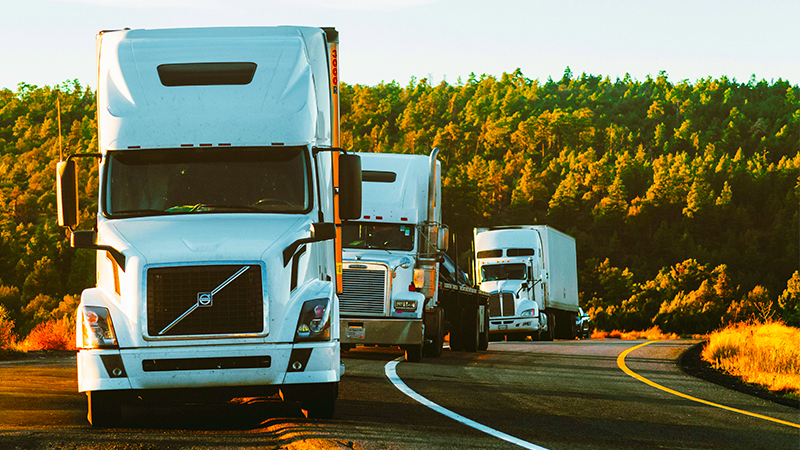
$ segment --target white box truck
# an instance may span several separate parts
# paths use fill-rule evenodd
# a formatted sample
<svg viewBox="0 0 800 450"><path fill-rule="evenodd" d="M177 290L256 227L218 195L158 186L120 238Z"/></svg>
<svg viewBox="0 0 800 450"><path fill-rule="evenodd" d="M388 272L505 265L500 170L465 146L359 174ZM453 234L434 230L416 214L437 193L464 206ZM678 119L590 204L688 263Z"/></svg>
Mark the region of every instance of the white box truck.
<svg viewBox="0 0 800 450"><path fill-rule="evenodd" d="M488 311L486 302L488 295L473 288L466 276L445 253L449 234L441 221L441 166L436 157L439 149L434 149L430 156L380 153L359 153L362 164L362 218L343 225L344 292L340 298L342 347L348 349L358 345L380 345L399 346L404 350L408 361L420 361L423 354L435 357L441 355L444 336L449 333L452 349L475 351L488 345Z"/></svg>
<svg viewBox="0 0 800 450"><path fill-rule="evenodd" d="M72 247L97 250L97 286L83 291L77 314L78 387L88 398L88 419L94 427L120 424L123 403L136 400L282 395L286 400L299 401L310 417L332 417L343 367L340 363L337 266L341 242L335 239L341 219L360 217L360 169L357 155L341 155L338 146L338 35L335 30L307 27L251 27L105 31L96 37L98 80L97 116L99 153L72 155L57 165L59 224L70 229ZM92 230L71 231L78 225L77 157L96 157L100 173L97 219Z"/></svg>
<svg viewBox="0 0 800 450"><path fill-rule="evenodd" d="M489 292L490 330L491 335L504 335L510 340L523 339L527 336L537 339L575 339L577 331L576 320L579 309L575 239L551 227L542 225L488 227L476 228L474 232L476 265L476 276L482 290Z"/></svg>

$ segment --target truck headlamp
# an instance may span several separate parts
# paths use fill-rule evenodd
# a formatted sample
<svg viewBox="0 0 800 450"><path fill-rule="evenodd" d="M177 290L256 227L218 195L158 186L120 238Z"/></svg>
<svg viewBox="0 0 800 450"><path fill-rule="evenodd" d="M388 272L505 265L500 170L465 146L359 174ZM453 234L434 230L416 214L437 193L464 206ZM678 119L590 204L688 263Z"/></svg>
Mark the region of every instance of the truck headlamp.
<svg viewBox="0 0 800 450"><path fill-rule="evenodd" d="M307 300L303 305L297 326L294 342L307 341L325 341L330 340L330 311L328 299Z"/></svg>
<svg viewBox="0 0 800 450"><path fill-rule="evenodd" d="M522 317L530 317L534 316L535 309L527 309L529 310L525 310L519 315Z"/></svg>
<svg viewBox="0 0 800 450"><path fill-rule="evenodd" d="M394 305L396 310L407 311L416 311L417 307L417 301L409 300L395 300Z"/></svg>
<svg viewBox="0 0 800 450"><path fill-rule="evenodd" d="M103 307L83 306L79 312L80 316L82 343L80 348L87 349L112 348L119 348L110 314L108 309Z"/></svg>

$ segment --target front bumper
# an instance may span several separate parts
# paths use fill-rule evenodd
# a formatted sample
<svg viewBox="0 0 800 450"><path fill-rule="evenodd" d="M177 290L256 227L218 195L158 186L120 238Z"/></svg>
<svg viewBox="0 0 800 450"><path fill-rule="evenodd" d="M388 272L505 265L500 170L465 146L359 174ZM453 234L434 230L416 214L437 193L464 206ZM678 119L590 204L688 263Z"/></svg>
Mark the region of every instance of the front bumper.
<svg viewBox="0 0 800 450"><path fill-rule="evenodd" d="M539 331L539 321L538 317L505 317L503 318L490 318L489 325L490 323L489 330L490 334L521 333L534 333Z"/></svg>
<svg viewBox="0 0 800 450"><path fill-rule="evenodd" d="M147 348L112 350L82 350L78 352L78 392L104 390L122 390L226 387L338 382L341 375L339 343L335 341L295 344L257 344L160 348Z"/></svg>
<svg viewBox="0 0 800 450"><path fill-rule="evenodd" d="M342 344L397 345L418 345L423 343L423 329L421 319L408 320L398 319L362 319L346 318L340 320L341 335L340 340Z"/></svg>

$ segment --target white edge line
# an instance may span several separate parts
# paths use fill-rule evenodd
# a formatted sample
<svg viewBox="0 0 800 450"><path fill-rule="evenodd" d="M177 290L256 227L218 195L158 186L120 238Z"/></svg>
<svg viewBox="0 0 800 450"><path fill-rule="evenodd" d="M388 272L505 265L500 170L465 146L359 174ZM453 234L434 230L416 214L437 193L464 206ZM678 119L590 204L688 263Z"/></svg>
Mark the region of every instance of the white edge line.
<svg viewBox="0 0 800 450"><path fill-rule="evenodd" d="M439 405L420 395L408 387L399 377L396 372L396 367L398 363L404 360L403 356L389 362L385 366L385 373L394 386L409 397L427 407L458 422L495 437L527 449L536 450L549 450L545 448L498 431L469 419L447 409Z"/></svg>

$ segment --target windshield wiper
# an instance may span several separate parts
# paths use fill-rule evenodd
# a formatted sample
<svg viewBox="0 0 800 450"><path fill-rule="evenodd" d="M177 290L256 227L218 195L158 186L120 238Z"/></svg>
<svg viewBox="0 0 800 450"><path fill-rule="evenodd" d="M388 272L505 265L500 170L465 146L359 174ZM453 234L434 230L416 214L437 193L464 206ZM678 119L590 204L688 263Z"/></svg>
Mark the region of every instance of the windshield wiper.
<svg viewBox="0 0 800 450"><path fill-rule="evenodd" d="M174 206L167 209L166 212L202 212L214 210L223 210L235 212L235 211L258 212L266 212L265 209L253 206L245 205L222 205L200 203L193 205L188 205Z"/></svg>
<svg viewBox="0 0 800 450"><path fill-rule="evenodd" d="M129 210L115 211L111 212L111 216L123 216L134 217L154 215L163 215L168 213L169 211L160 210L154 209L135 209L133 210Z"/></svg>

